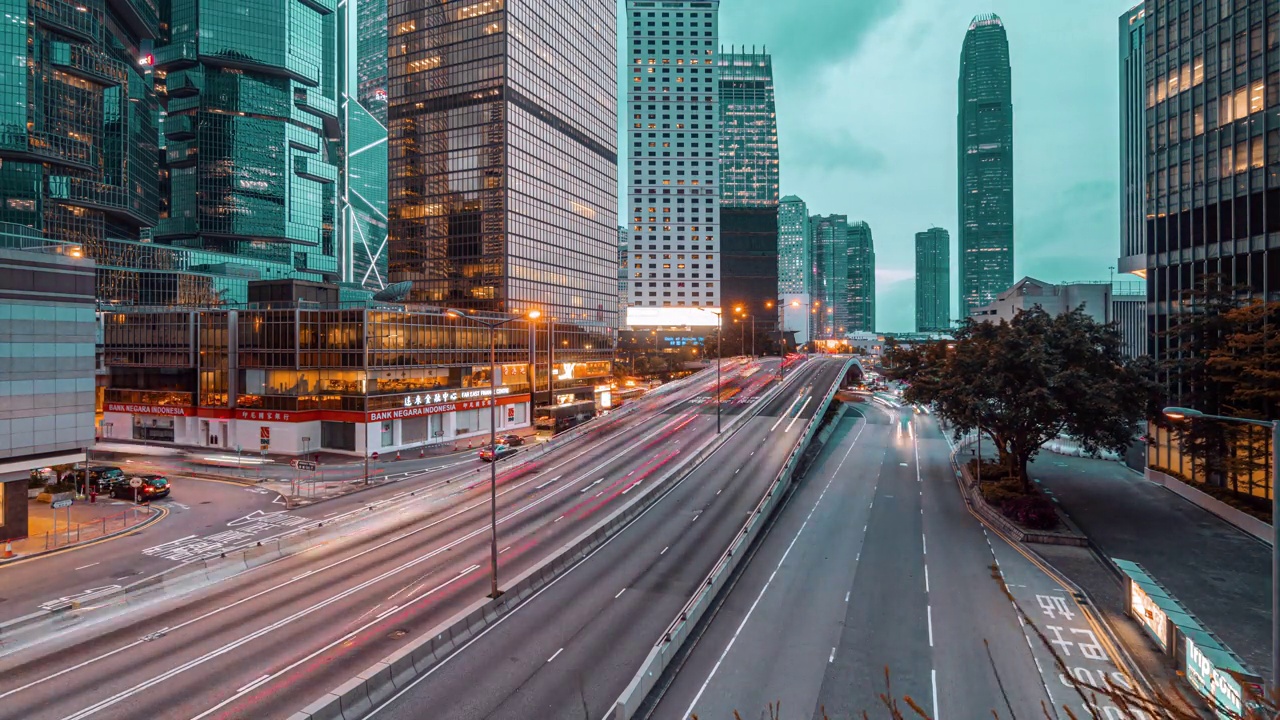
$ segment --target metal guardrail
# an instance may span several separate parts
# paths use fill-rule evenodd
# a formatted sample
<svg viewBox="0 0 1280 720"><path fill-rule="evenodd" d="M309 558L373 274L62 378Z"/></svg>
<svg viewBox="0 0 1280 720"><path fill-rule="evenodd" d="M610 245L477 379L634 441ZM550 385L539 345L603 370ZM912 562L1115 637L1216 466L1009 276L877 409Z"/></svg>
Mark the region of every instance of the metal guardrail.
<svg viewBox="0 0 1280 720"><path fill-rule="evenodd" d="M833 385L812 416L802 437L742 528L700 585L700 590L691 597L654 646L636 674L617 700L609 717L613 720L630 720L689 636L693 629L744 555L742 551L754 540L770 515L774 511L802 456L821 424L826 412L853 360L847 360Z"/></svg>

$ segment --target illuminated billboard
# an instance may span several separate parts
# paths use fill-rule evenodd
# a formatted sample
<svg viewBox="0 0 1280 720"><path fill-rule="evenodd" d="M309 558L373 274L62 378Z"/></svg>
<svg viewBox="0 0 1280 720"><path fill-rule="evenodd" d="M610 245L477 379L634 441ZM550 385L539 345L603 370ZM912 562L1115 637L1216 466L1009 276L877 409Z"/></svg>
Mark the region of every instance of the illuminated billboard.
<svg viewBox="0 0 1280 720"><path fill-rule="evenodd" d="M719 308L673 307L627 307L627 325L633 327L715 327L719 325Z"/></svg>

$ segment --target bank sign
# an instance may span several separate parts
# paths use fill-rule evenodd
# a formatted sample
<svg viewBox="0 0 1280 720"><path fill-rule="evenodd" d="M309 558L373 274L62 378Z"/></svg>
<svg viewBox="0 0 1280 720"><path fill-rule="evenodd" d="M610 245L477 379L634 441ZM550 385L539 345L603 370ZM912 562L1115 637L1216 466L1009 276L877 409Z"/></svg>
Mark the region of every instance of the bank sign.
<svg viewBox="0 0 1280 720"><path fill-rule="evenodd" d="M1211 701L1218 717L1223 719L1243 717L1242 687L1231 675L1217 666L1189 636L1185 640L1186 677L1195 690Z"/></svg>
<svg viewBox="0 0 1280 720"><path fill-rule="evenodd" d="M486 408L490 406L491 400L487 397L481 399L461 400L454 402L447 402L408 406L389 410L375 411L368 413L368 422L377 422L396 419L402 419L449 412ZM513 397L498 397L495 402L500 405L522 402L528 399L527 395Z"/></svg>
<svg viewBox="0 0 1280 720"><path fill-rule="evenodd" d="M116 412L136 414L176 416L186 416L193 413L192 408L177 406L168 406L111 402L106 402L104 406L104 412Z"/></svg>

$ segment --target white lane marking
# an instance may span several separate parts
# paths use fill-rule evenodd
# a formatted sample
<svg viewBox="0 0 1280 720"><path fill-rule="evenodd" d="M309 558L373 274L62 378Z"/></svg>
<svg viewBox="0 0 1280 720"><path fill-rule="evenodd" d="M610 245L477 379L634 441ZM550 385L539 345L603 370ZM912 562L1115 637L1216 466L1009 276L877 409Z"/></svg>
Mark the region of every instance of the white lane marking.
<svg viewBox="0 0 1280 720"><path fill-rule="evenodd" d="M723 488L719 489L721 490L717 490L716 494L717 496L721 494L723 490Z"/></svg>
<svg viewBox="0 0 1280 720"><path fill-rule="evenodd" d="M555 652L547 661L549 663L553 661L558 655L562 653L564 648L562 647Z"/></svg>
<svg viewBox="0 0 1280 720"><path fill-rule="evenodd" d="M836 652L836 648L834 646L831 650L829 657L829 663L833 663Z"/></svg>
<svg viewBox="0 0 1280 720"><path fill-rule="evenodd" d="M923 554L927 554L927 540L922 532L922 544Z"/></svg>
<svg viewBox="0 0 1280 720"><path fill-rule="evenodd" d="M924 567L924 577L926 593L930 593L929 577L927 563Z"/></svg>
<svg viewBox="0 0 1280 720"><path fill-rule="evenodd" d="M664 547L664 548L660 553L660 555L664 555L667 551L669 549L669 545L668 547Z"/></svg>
<svg viewBox="0 0 1280 720"><path fill-rule="evenodd" d="M558 517L553 521L553 524L558 522L564 519L564 515L562 515Z"/></svg>
<svg viewBox="0 0 1280 720"><path fill-rule="evenodd" d="M270 678L270 674L265 674L260 677L243 686L235 691L238 693L247 691L259 686Z"/></svg>
<svg viewBox="0 0 1280 720"><path fill-rule="evenodd" d="M534 490L541 490L555 482L559 480L561 476L557 476L540 485L535 486Z"/></svg>
<svg viewBox="0 0 1280 720"><path fill-rule="evenodd" d="M511 549L511 546L508 546L499 551L499 554L505 553L507 551Z"/></svg>
<svg viewBox="0 0 1280 720"><path fill-rule="evenodd" d="M375 616L375 619L380 619L394 612L400 608L400 606L392 606L392 607Z"/></svg>
<svg viewBox="0 0 1280 720"><path fill-rule="evenodd" d="M900 466L907 467L909 463L903 462L900 463Z"/></svg>
<svg viewBox="0 0 1280 720"><path fill-rule="evenodd" d="M625 591L626 589L625 587L619 591L615 596L615 599L619 598Z"/></svg>
<svg viewBox="0 0 1280 720"><path fill-rule="evenodd" d="M691 716L697 704L735 643L740 634L769 587L772 581L807 526L807 518L802 524L779 560L777 565L755 599L725 648L688 708L681 717L687 718ZM849 448L824 488L824 493L834 480L840 468L851 452L865 427L865 424L859 426L858 432L850 443ZM820 496L814 507L823 500Z"/></svg>
<svg viewBox="0 0 1280 720"><path fill-rule="evenodd" d="M293 581L299 580L309 576L318 571L315 570L310 570L298 575L297 575L292 578Z"/></svg>
<svg viewBox="0 0 1280 720"><path fill-rule="evenodd" d="M847 603L849 602L851 594L851 590L850 592L846 592L845 600L843 600Z"/></svg>
<svg viewBox="0 0 1280 720"><path fill-rule="evenodd" d="M931 679L933 702L933 720L940 720L940 716L938 712L937 692L936 669L931 670Z"/></svg>
<svg viewBox="0 0 1280 720"><path fill-rule="evenodd" d="M933 636L933 632L931 614L931 605L927 605L927 614L928 632L929 642L930 648L934 646Z"/></svg>
<svg viewBox="0 0 1280 720"><path fill-rule="evenodd" d="M82 570L100 564L100 560L99 562L90 563L90 564L74 568L74 570Z"/></svg>
<svg viewBox="0 0 1280 720"><path fill-rule="evenodd" d="M775 431L782 421L789 416L796 403L798 403L803 396L804 390L802 389L797 395L795 399L783 414L781 414L775 424L771 427L769 432Z"/></svg>
<svg viewBox="0 0 1280 720"><path fill-rule="evenodd" d="M812 400L812 396L808 396L805 401L805 402L800 408L785 429L784 432L789 432L792 427L795 423L799 419L805 408Z"/></svg>
<svg viewBox="0 0 1280 720"><path fill-rule="evenodd" d="M337 514L338 511L334 511L326 514L322 517L329 517L333 515Z"/></svg>
<svg viewBox="0 0 1280 720"><path fill-rule="evenodd" d="M605 480L605 478L600 478L599 480L595 481L583 488L578 492L584 493L593 487L597 485Z"/></svg>

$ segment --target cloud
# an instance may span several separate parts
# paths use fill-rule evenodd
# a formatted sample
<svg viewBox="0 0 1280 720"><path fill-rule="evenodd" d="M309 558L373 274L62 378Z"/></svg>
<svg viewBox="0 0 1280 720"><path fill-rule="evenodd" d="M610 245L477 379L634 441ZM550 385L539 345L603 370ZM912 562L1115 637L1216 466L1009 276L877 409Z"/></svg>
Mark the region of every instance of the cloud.
<svg viewBox="0 0 1280 720"><path fill-rule="evenodd" d="M887 160L885 153L879 148L860 140L847 130L820 131L813 128L806 128L790 140L788 150L790 155L808 158L808 167L826 170L837 170L846 169L858 171L875 172L885 168Z"/></svg>
<svg viewBox="0 0 1280 720"><path fill-rule="evenodd" d="M777 57L786 56L787 64L781 67L775 64L775 72L789 78L797 77L811 72L814 67L849 55L880 21L896 12L902 4L900 0L806 0L802 2L781 2L777 0L734 0L720 4L720 37L724 43L765 46Z"/></svg>

